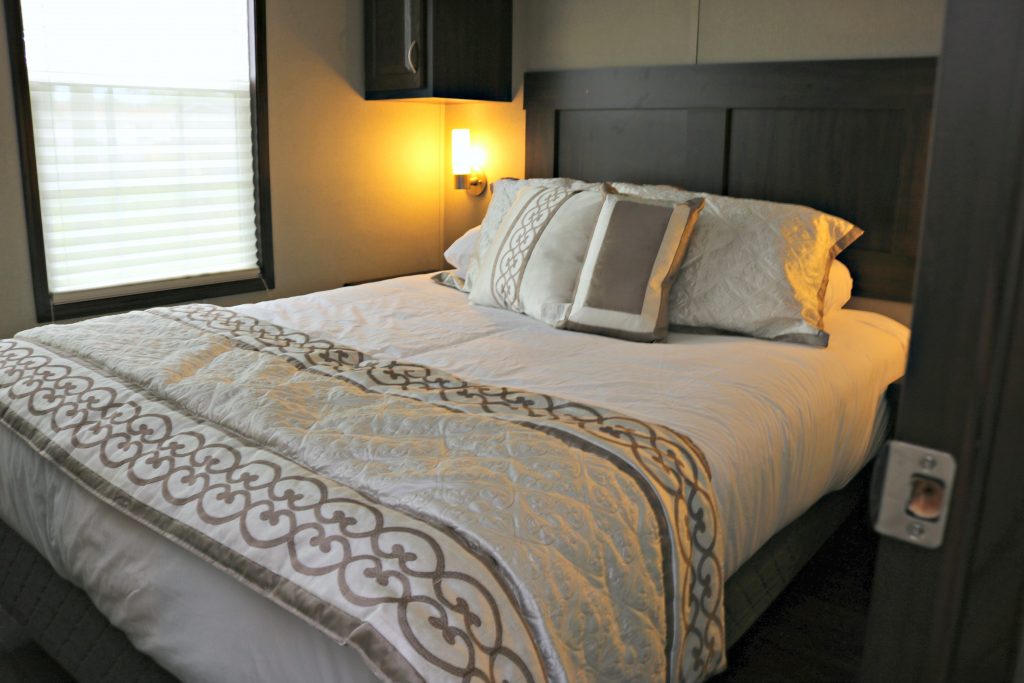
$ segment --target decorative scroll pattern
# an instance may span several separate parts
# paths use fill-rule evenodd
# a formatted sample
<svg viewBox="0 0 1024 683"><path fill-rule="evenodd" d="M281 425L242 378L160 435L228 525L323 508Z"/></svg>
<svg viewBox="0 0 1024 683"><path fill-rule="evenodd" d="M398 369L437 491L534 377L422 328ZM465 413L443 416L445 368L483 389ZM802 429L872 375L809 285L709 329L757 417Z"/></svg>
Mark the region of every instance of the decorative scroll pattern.
<svg viewBox="0 0 1024 683"><path fill-rule="evenodd" d="M22 424L22 431L36 443L48 442L47 455L94 491L157 529L168 526L160 509L177 508L176 520L191 520L199 534L180 534L177 539L197 549L206 534L246 556L252 550L286 548L289 570L313 580L302 588L332 586L340 593L343 603L367 610L389 606L406 644L439 672L466 681L546 681L526 628L516 623L509 633L504 615L516 614L507 595L492 582L456 569L445 549L459 543L449 532L429 526L311 472L282 457L148 400L42 348L19 340L0 340L0 422ZM308 604L281 574L269 593L301 612ZM344 350L316 348L307 358L341 364L353 357ZM282 356L294 351L295 336L276 337L268 327L259 330ZM330 634L343 641L353 625L340 617ZM209 547L202 552L215 561L228 565L227 553ZM331 609L317 602L304 616L314 621ZM239 566L237 556L230 568L238 574L254 573ZM480 557L478 567L487 567L491 560ZM106 483L95 481L98 472Z"/></svg>
<svg viewBox="0 0 1024 683"><path fill-rule="evenodd" d="M586 405L538 393L474 384L421 365L366 358L359 362L350 362L303 364L303 368L353 382L370 391L393 393L466 412L483 413L502 419L546 425L583 437L633 464L653 484L669 512L679 564L679 588L684 594L676 596L668 611L682 621L673 630L681 640L672 645L675 674L669 679L697 680L715 671L722 660L725 639L722 603L724 581L718 539L720 532L707 463L693 441L676 431ZM150 312L244 341L256 348L285 355L277 335L293 333L219 307L201 304L154 310ZM317 341L318 348L330 347L330 341Z"/></svg>
<svg viewBox="0 0 1024 683"><path fill-rule="evenodd" d="M495 302L508 309L519 312L523 311L520 299L520 289L524 273L531 254L543 232L560 207L575 193L569 190L560 188L538 190L527 202L515 218L498 249L491 285L492 295Z"/></svg>

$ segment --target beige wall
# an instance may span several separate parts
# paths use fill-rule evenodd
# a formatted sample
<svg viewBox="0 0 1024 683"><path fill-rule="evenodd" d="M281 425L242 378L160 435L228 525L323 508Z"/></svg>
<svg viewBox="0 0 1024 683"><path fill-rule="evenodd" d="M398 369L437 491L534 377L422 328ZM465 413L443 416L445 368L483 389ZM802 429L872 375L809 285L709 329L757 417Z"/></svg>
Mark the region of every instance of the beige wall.
<svg viewBox="0 0 1024 683"><path fill-rule="evenodd" d="M940 49L945 0L771 0L705 0L700 7L698 62L722 62L937 55Z"/></svg>
<svg viewBox="0 0 1024 683"><path fill-rule="evenodd" d="M516 28L516 40L521 43L522 63L526 70L548 70L611 66L633 66L692 63L696 55L699 0L519 0L523 7L519 14L520 21ZM707 0L706 4L714 4L721 0Z"/></svg>
<svg viewBox="0 0 1024 683"><path fill-rule="evenodd" d="M428 269L439 264L443 196L440 190L445 109L444 105L368 102L362 100L362 0L267 0L267 21L272 207L278 297L340 286L343 282ZM0 329L1 338L35 323L29 273L9 69L5 58L0 58ZM225 304L264 298L261 294L220 300Z"/></svg>
<svg viewBox="0 0 1024 683"><path fill-rule="evenodd" d="M521 83L522 71L594 67L748 61L938 55L945 0L665 0L516 0L516 83ZM524 170L525 120L520 90L514 102L447 106L445 127L470 127L474 138L487 142L487 154L495 161L485 169L490 177L521 176ZM485 209L485 203L468 197L445 184L445 242L449 243L478 222Z"/></svg>

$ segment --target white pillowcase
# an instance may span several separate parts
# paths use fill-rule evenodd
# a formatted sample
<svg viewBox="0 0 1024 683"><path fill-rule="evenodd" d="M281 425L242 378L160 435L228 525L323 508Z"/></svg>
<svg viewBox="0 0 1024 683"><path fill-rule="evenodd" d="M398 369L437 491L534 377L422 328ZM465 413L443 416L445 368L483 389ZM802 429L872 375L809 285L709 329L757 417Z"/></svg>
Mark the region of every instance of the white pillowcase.
<svg viewBox="0 0 1024 683"><path fill-rule="evenodd" d="M596 191L579 191L564 187L531 184L522 186L489 245L479 244L476 259L477 266L469 296L470 303L515 311L560 327L573 300L582 265L587 254L606 194Z"/></svg>
<svg viewBox="0 0 1024 683"><path fill-rule="evenodd" d="M519 192L523 187L565 188L573 190L594 190L604 188L604 183L589 183L569 178L537 178L521 180L510 178L502 178L492 183L492 197L481 226L481 233L475 252L466 268L465 280L467 289L472 290L477 273L479 257L487 251Z"/></svg>
<svg viewBox="0 0 1024 683"><path fill-rule="evenodd" d="M455 276L465 279L470 260L475 252L482 230L482 226L476 226L467 231L450 245L444 253L445 260L455 268Z"/></svg>
<svg viewBox="0 0 1024 683"><path fill-rule="evenodd" d="M822 322L827 279L834 257L860 236L864 231L844 220L805 206L694 193L706 200L680 273L672 292L670 322L677 329L695 328L727 331L762 338L826 347L829 339Z"/></svg>
<svg viewBox="0 0 1024 683"><path fill-rule="evenodd" d="M829 272L828 281L823 304L823 317L839 310L851 300L852 296L853 281L852 276L846 265L834 258Z"/></svg>

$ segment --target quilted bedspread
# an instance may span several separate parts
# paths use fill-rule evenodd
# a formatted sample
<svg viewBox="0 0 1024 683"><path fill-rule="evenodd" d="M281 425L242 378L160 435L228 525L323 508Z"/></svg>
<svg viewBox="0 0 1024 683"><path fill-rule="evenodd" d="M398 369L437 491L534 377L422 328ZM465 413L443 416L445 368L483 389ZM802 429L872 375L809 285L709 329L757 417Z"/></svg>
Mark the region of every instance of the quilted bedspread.
<svg viewBox="0 0 1024 683"><path fill-rule="evenodd" d="M667 428L553 396L470 383L420 365L374 359L358 351L209 305L187 305L38 328L0 342L0 420L90 493L179 544L363 655L381 679L397 681L699 681L725 666L721 530L706 462L689 438Z"/></svg>

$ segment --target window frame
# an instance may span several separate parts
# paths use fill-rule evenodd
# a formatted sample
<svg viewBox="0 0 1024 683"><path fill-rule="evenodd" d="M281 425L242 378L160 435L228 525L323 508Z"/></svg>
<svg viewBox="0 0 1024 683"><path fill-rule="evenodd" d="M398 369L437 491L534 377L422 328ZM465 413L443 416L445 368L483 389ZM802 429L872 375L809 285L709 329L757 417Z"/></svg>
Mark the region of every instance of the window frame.
<svg viewBox="0 0 1024 683"><path fill-rule="evenodd" d="M47 322L273 289L275 285L272 234L269 158L265 0L248 0L249 82L251 108L257 262L261 277L211 284L162 289L157 291L57 304L53 303L48 282L41 209L23 21L20 0L3 0L14 99L33 292L37 321Z"/></svg>

